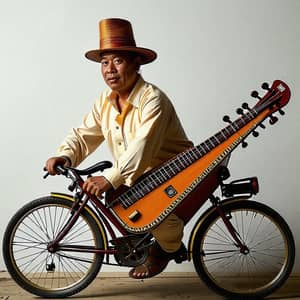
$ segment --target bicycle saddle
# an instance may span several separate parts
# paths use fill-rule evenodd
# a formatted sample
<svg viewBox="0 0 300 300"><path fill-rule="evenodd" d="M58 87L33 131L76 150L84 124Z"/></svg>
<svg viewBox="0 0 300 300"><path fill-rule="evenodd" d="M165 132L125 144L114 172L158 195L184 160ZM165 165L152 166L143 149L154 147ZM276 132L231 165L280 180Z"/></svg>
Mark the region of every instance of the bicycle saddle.
<svg viewBox="0 0 300 300"><path fill-rule="evenodd" d="M68 168L72 170L73 170L79 175L90 175L94 173L99 171L103 171L108 168L112 167L112 163L109 161L101 161L85 169L81 169L81 170L73 168Z"/></svg>

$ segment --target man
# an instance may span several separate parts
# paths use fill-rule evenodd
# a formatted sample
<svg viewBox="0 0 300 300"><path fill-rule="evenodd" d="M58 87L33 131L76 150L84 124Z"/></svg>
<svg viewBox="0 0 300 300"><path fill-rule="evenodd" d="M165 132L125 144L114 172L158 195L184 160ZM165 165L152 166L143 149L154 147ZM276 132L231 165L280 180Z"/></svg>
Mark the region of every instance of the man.
<svg viewBox="0 0 300 300"><path fill-rule="evenodd" d="M103 78L110 89L103 92L100 98L94 105L90 113L85 117L81 126L73 129L59 148L58 156L47 159L46 167L51 176L56 174L55 166L60 165L76 167L106 139L115 161L113 167L104 171L102 176L95 176L87 179L83 186L84 190L99 197L105 192L112 188L116 189L122 184L131 185L144 173L161 164L168 159L192 146L192 144L187 138L171 103L165 94L152 84L145 82L139 73L140 66L156 60L156 53L149 49L137 47L130 22L120 19L106 19L99 22L100 38L100 48L86 52L86 58L100 63ZM131 270L129 275L134 278L148 278L160 273L167 265L170 259L182 254L185 249L181 241L183 234L183 221L173 213L151 232L157 241L150 251L150 255L144 264Z"/></svg>

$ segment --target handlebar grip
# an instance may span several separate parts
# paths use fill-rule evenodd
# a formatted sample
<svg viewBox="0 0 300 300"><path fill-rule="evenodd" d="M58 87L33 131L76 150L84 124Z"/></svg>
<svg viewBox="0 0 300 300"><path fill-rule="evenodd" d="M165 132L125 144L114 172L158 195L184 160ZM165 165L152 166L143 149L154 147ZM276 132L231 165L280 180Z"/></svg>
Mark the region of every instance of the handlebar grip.
<svg viewBox="0 0 300 300"><path fill-rule="evenodd" d="M55 167L56 171L60 174L66 175L67 174L67 170L62 166L59 165ZM46 167L45 167L42 169L46 172L43 177L45 179L51 174L48 172Z"/></svg>
<svg viewBox="0 0 300 300"><path fill-rule="evenodd" d="M44 166L43 171L45 171L46 172L43 177L43 179L46 179L50 174L47 170L46 166L45 168Z"/></svg>
<svg viewBox="0 0 300 300"><path fill-rule="evenodd" d="M44 174L43 179L46 179L50 174L48 171Z"/></svg>

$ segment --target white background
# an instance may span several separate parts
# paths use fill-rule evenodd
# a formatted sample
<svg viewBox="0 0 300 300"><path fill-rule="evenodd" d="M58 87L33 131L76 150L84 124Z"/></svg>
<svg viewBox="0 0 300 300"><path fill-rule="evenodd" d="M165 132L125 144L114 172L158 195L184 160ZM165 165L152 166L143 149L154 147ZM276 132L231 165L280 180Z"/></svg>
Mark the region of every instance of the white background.
<svg viewBox="0 0 300 300"><path fill-rule="evenodd" d="M66 181L60 177L42 180L44 161L56 152L56 148L72 126L80 124L83 115L88 112L93 103L105 87L100 74L99 65L84 59L84 52L98 47L98 20L110 17L128 18L132 23L138 45L156 50L159 56L155 62L141 68L145 79L157 85L167 93L173 102L189 137L196 143L200 143L226 125L221 121L223 114L230 114L234 120L236 108L246 101L252 106L256 101L248 95L254 88L263 93L259 85L265 81L271 82L275 79L281 79L287 82L292 92L291 100L286 109L286 115L274 126L267 125L258 138L249 137L249 148L235 150L232 156L230 167L232 179L257 175L260 183L260 191L256 199L276 209L288 222L294 234L298 249L300 245L299 225L300 221L299 190L299 133L300 91L299 87L300 71L300 1L294 0L188 0L184 1L142 0L116 0L112 1L94 0L46 0L8 1L0 0L0 53L1 153L0 160L1 203L0 235L1 241L7 223L15 211L30 200L55 191L66 192ZM85 167L100 160L111 159L105 145L80 166ZM168 271L194 271L191 262L181 265L169 264ZM185 238L187 242L193 222L186 227ZM294 270L300 272L298 255ZM0 270L5 269L1 252ZM119 271L125 269L105 269Z"/></svg>

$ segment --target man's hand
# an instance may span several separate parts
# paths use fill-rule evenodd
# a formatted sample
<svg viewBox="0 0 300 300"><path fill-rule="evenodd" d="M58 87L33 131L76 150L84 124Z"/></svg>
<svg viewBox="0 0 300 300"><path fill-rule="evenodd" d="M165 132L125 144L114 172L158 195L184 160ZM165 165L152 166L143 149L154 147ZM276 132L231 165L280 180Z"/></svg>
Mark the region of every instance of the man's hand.
<svg viewBox="0 0 300 300"><path fill-rule="evenodd" d="M83 186L83 190L102 199L103 198L102 193L106 192L108 190L113 187L112 186L111 184L105 177L101 176L97 176L93 177L89 177L84 183Z"/></svg>
<svg viewBox="0 0 300 300"><path fill-rule="evenodd" d="M55 175L59 174L56 169L56 168L58 165L66 167L70 166L68 165L70 164L68 159L64 157L51 157L46 161L46 165L45 166L50 175Z"/></svg>

